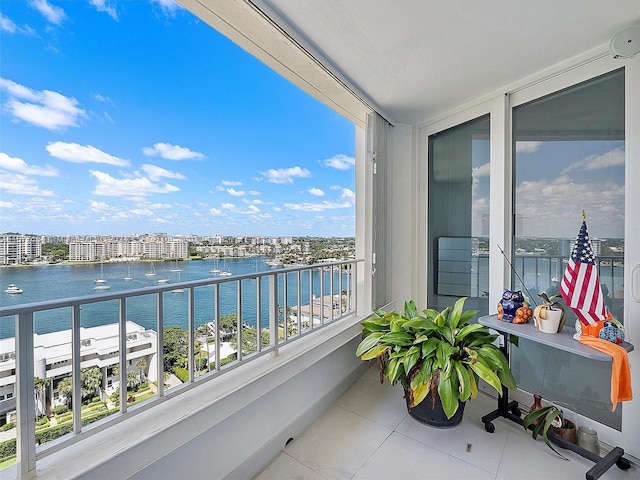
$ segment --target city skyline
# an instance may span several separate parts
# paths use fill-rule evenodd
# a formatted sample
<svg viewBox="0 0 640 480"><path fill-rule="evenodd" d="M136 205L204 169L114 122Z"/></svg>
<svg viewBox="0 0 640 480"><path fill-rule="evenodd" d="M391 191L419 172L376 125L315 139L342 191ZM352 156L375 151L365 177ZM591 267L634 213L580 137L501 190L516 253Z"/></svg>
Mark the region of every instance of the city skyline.
<svg viewBox="0 0 640 480"><path fill-rule="evenodd" d="M0 88L2 95L0 162L0 231L55 235L130 235L139 232L165 232L170 235L202 234L284 236L325 236L329 226L333 237L355 237L354 125L296 88L171 0L149 0L137 2L33 0L4 4L0 20L2 42Z"/></svg>

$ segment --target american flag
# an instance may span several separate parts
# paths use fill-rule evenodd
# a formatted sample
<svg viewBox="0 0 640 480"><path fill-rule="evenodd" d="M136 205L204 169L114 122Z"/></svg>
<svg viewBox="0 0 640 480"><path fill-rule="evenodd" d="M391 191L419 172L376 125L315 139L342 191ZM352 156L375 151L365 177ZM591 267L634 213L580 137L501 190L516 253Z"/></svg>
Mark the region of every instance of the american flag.
<svg viewBox="0 0 640 480"><path fill-rule="evenodd" d="M582 224L561 283L560 292L567 306L571 307L577 316L584 325L594 325L598 321L606 319L604 299L599 280L595 263L595 257L587 229L586 221L583 220Z"/></svg>

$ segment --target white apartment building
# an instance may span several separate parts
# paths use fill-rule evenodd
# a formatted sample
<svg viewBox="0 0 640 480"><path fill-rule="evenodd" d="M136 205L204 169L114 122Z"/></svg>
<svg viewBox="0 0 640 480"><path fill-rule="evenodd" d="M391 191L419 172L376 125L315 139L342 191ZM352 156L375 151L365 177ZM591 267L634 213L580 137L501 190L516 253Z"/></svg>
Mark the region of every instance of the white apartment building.
<svg viewBox="0 0 640 480"><path fill-rule="evenodd" d="M188 258L188 240L176 240L169 238L156 238L147 237L140 239L132 239L128 238L118 239L99 239L87 241L74 241L69 243L69 261L95 261L113 258L133 257L155 259L177 258L184 259Z"/></svg>
<svg viewBox="0 0 640 480"><path fill-rule="evenodd" d="M34 335L34 343L35 365L34 376L52 380L46 395L46 408L50 409L65 402L65 398L57 393L57 382L72 373L72 356L71 329L49 333ZM113 375L113 368L119 362L118 323L80 329L81 368L98 367L102 372L102 389L107 396L119 388L119 377ZM127 321L127 369L138 372L137 364L142 357L146 360L145 378L153 382L158 379L156 355L157 349L157 336L155 331L147 329L131 321ZM0 424L12 421L15 415L16 354L14 337L0 339L0 405Z"/></svg>
<svg viewBox="0 0 640 480"><path fill-rule="evenodd" d="M42 244L40 238L35 235L12 233L5 233L0 235L0 253L2 265L13 265L21 263L30 259L36 258L41 256L41 248Z"/></svg>

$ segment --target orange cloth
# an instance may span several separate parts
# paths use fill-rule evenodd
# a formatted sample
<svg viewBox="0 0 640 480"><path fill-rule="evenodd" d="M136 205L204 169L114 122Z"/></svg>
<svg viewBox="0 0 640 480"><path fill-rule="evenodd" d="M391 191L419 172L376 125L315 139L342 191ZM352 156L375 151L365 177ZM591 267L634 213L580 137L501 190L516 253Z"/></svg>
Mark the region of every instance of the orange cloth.
<svg viewBox="0 0 640 480"><path fill-rule="evenodd" d="M611 399L613 407L612 411L615 411L618 402L632 400L631 376L627 350L619 345L602 339L583 335L579 337L579 341L584 344L612 356L611 395Z"/></svg>

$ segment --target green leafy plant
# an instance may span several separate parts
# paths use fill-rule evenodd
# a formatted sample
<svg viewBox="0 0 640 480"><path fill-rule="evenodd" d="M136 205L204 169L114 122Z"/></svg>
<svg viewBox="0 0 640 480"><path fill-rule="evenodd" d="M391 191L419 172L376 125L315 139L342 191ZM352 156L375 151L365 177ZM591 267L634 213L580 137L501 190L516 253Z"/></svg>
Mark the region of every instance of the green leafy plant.
<svg viewBox="0 0 640 480"><path fill-rule="evenodd" d="M566 317L566 313L561 303L563 300L560 293L555 294L550 297L544 292L538 294L545 302L541 305L537 306L534 310L534 316L538 317L543 309L560 310L562 311L561 318L560 322L558 326L558 332L561 331L565 323ZM544 313L542 316L544 317Z"/></svg>
<svg viewBox="0 0 640 480"><path fill-rule="evenodd" d="M429 393L435 398L439 397L447 417L451 419L458 409L459 404L477 396L479 378L483 379L501 395L503 385L510 389L516 389L516 384L505 356L494 343L498 335L491 334L488 328L476 323L468 323L478 314L477 310L463 310L466 297L457 300L453 307L448 307L440 312L426 308L420 315L413 300L405 302L403 313L374 311L374 316L362 322L364 336L355 353L363 360L379 358L381 366L381 382L386 377L393 383L400 382L404 388L409 409L420 404Z"/></svg>
<svg viewBox="0 0 640 480"><path fill-rule="evenodd" d="M551 404L530 412L523 418L523 425L525 429L532 428L532 438L537 439L537 435L541 435L547 446L563 459L568 460L566 457L556 450L549 440L548 433L552 427L559 428L566 425L566 421L564 417L563 410L555 405Z"/></svg>

